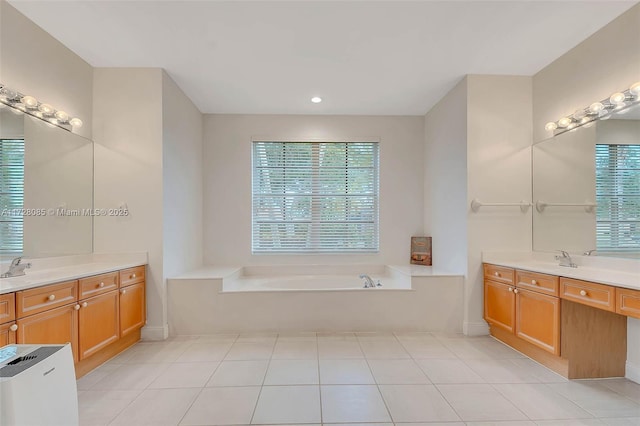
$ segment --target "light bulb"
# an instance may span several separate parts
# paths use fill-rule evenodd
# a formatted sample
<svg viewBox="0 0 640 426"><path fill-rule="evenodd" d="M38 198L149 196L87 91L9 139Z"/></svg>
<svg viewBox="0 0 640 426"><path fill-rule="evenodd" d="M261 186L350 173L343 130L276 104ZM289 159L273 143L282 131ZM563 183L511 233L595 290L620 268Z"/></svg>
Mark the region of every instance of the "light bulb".
<svg viewBox="0 0 640 426"><path fill-rule="evenodd" d="M12 105L17 109L24 112L25 110L26 112L26 107L25 105L21 103L17 103L17 104Z"/></svg>
<svg viewBox="0 0 640 426"><path fill-rule="evenodd" d="M311 102L315 103L319 103L322 102L322 98L316 96L311 98Z"/></svg>
<svg viewBox="0 0 640 426"><path fill-rule="evenodd" d="M580 120L581 120L586 116L586 112L582 109L578 110L576 110L573 115L574 118L579 121Z"/></svg>
<svg viewBox="0 0 640 426"><path fill-rule="evenodd" d="M564 128L570 125L572 121L571 119L567 117L564 117L559 120L558 121L558 126L562 128Z"/></svg>
<svg viewBox="0 0 640 426"><path fill-rule="evenodd" d="M55 118L52 117L48 119L49 122L53 124L58 124L58 120Z"/></svg>
<svg viewBox="0 0 640 426"><path fill-rule="evenodd" d="M43 116L42 112L38 111L34 111L36 112L33 112L33 115L39 118L42 118Z"/></svg>
<svg viewBox="0 0 640 426"><path fill-rule="evenodd" d="M24 96L21 100L21 101L26 107L31 108L35 108L38 106L38 102L37 99L31 96Z"/></svg>
<svg viewBox="0 0 640 426"><path fill-rule="evenodd" d="M640 96L640 82L636 82L630 87L629 91L636 96Z"/></svg>
<svg viewBox="0 0 640 426"><path fill-rule="evenodd" d="M68 121L69 119L69 115L65 112L60 110L55 113L55 116L59 121L64 122Z"/></svg>
<svg viewBox="0 0 640 426"><path fill-rule="evenodd" d="M589 122L591 119L590 118L585 116L586 117L584 117L579 121L583 124Z"/></svg>
<svg viewBox="0 0 640 426"><path fill-rule="evenodd" d="M74 127L78 127L78 128L82 127L83 123L82 120L76 117L73 118L69 120L69 124Z"/></svg>
<svg viewBox="0 0 640 426"><path fill-rule="evenodd" d="M609 100L612 104L617 105L624 104L626 99L625 93L617 92L610 96Z"/></svg>
<svg viewBox="0 0 640 426"><path fill-rule="evenodd" d="M572 129L576 127L576 123L573 122L571 123L567 126L567 129Z"/></svg>
<svg viewBox="0 0 640 426"><path fill-rule="evenodd" d="M51 105L47 104L41 104L38 108L42 113L48 115L53 114L55 110Z"/></svg>
<svg viewBox="0 0 640 426"><path fill-rule="evenodd" d="M549 131L553 131L557 129L558 126L557 125L555 122L548 122L545 126L545 130Z"/></svg>
<svg viewBox="0 0 640 426"><path fill-rule="evenodd" d="M595 102L589 106L589 109L590 113L595 114L596 114L603 110L604 109L604 105L603 104L599 102Z"/></svg>
<svg viewBox="0 0 640 426"><path fill-rule="evenodd" d="M0 96L1 96L6 99L14 99L16 96L17 98L17 92L14 91L6 87L2 87L2 89L0 89Z"/></svg>

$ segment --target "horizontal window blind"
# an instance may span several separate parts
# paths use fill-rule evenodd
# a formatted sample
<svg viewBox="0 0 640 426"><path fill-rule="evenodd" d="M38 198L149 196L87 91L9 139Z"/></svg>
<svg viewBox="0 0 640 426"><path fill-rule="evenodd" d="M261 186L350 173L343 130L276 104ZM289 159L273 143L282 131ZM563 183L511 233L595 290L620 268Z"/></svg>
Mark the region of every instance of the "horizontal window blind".
<svg viewBox="0 0 640 426"><path fill-rule="evenodd" d="M24 205L24 140L14 139L0 139L0 254L20 254L23 250L23 217L21 211Z"/></svg>
<svg viewBox="0 0 640 426"><path fill-rule="evenodd" d="M253 183L252 252L378 252L378 195L379 189L378 162L378 142L264 142L253 142Z"/></svg>
<svg viewBox="0 0 640 426"><path fill-rule="evenodd" d="M640 247L640 145L611 145L597 144L596 149L596 190L597 212L596 216L597 226L597 249L601 251L637 251Z"/></svg>

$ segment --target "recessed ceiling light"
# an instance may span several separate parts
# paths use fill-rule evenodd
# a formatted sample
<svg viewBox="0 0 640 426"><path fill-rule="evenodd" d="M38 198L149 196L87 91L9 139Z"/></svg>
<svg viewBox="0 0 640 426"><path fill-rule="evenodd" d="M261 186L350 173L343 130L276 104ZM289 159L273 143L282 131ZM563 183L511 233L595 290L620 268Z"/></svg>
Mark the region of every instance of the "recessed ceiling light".
<svg viewBox="0 0 640 426"><path fill-rule="evenodd" d="M319 103L322 102L322 98L316 96L311 98L311 102L315 103Z"/></svg>

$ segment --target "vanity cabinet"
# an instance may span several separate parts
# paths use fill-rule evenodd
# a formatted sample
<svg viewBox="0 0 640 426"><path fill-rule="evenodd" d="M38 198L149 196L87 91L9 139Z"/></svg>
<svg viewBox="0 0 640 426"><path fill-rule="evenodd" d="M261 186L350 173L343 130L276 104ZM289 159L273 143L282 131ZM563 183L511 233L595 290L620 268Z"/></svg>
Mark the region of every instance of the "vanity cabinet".
<svg viewBox="0 0 640 426"><path fill-rule="evenodd" d="M15 295L12 293L0 295L0 347L16 342L16 338L15 309Z"/></svg>
<svg viewBox="0 0 640 426"><path fill-rule="evenodd" d="M145 265L107 273L0 295L0 347L10 343L31 344L54 344L71 343L76 369L76 376L80 377L136 342L140 339L140 330L146 321L145 298Z"/></svg>
<svg viewBox="0 0 640 426"><path fill-rule="evenodd" d="M560 348L560 303L557 296L558 288L558 277L524 271L518 271L508 268L484 264L485 277L484 284L485 293L484 304L485 320L491 325L516 336L544 350L554 354L559 354Z"/></svg>
<svg viewBox="0 0 640 426"><path fill-rule="evenodd" d="M618 288L616 291L617 298L616 303L616 312L623 315L629 316L640 319L640 290L635 290L622 288Z"/></svg>

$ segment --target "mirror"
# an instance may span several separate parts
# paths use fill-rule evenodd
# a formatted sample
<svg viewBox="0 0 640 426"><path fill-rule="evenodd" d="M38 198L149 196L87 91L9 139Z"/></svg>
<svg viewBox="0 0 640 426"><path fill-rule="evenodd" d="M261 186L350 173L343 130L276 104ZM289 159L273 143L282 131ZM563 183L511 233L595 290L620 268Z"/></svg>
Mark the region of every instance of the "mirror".
<svg viewBox="0 0 640 426"><path fill-rule="evenodd" d="M538 251L553 251L561 249L574 253L582 253L596 249L592 254L618 257L640 257L640 104L626 109L585 126L558 135L534 145L532 150L533 172L533 250Z"/></svg>
<svg viewBox="0 0 640 426"><path fill-rule="evenodd" d="M92 238L93 222L91 212L93 205L93 143L89 140L43 121L23 114L18 115L9 108L2 108L0 112L0 256L5 259L23 255L27 257L42 257L91 253L93 245Z"/></svg>

